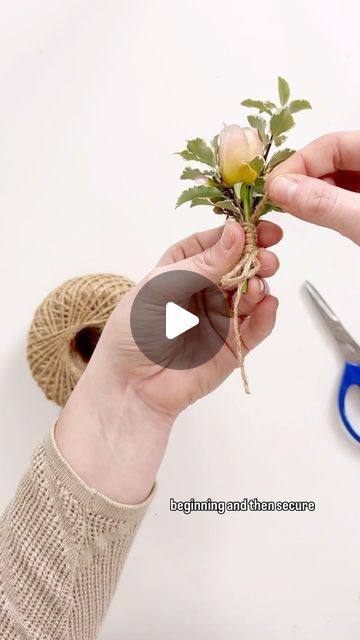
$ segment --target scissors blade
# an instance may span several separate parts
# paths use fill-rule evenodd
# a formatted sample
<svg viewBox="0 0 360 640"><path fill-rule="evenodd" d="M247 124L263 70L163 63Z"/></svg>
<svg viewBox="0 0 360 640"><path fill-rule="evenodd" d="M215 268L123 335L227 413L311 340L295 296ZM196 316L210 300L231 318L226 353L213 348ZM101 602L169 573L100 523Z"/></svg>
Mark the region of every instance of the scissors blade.
<svg viewBox="0 0 360 640"><path fill-rule="evenodd" d="M337 342L346 360L350 362L360 363L360 347L345 329L341 322L313 285L306 280L305 285L314 303Z"/></svg>

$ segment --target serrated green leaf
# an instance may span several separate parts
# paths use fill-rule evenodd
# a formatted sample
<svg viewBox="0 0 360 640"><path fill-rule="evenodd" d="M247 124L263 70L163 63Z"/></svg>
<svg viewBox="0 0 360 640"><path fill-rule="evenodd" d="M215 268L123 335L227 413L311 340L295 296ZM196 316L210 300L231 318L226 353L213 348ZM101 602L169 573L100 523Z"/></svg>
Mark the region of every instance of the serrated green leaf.
<svg viewBox="0 0 360 640"><path fill-rule="evenodd" d="M241 212L231 200L223 200L216 203L216 207L237 213L239 214Z"/></svg>
<svg viewBox="0 0 360 640"><path fill-rule="evenodd" d="M260 156L258 156L249 162L249 165L259 174L263 168L265 163L264 162L264 158Z"/></svg>
<svg viewBox="0 0 360 640"><path fill-rule="evenodd" d="M251 99L244 99L241 103L241 105L247 107L260 109L265 107L263 106L265 106L263 101Z"/></svg>
<svg viewBox="0 0 360 640"><path fill-rule="evenodd" d="M212 175L213 174L209 171L202 171L199 169L188 166L186 167L185 167L180 177L180 179L185 180L194 180L201 177L209 177L209 179Z"/></svg>
<svg viewBox="0 0 360 640"><path fill-rule="evenodd" d="M270 129L274 137L276 137L285 132L289 130L295 123L293 118L287 106L279 112L273 115L270 121Z"/></svg>
<svg viewBox="0 0 360 640"><path fill-rule="evenodd" d="M213 206L212 202L209 199L197 197L191 200L190 208L194 208L193 207L202 205Z"/></svg>
<svg viewBox="0 0 360 640"><path fill-rule="evenodd" d="M255 192L257 194L262 195L264 194L265 182L264 178L260 177L256 179L253 186L253 192Z"/></svg>
<svg viewBox="0 0 360 640"><path fill-rule="evenodd" d="M224 193L220 196L214 196L210 198L210 201L214 204L218 203L218 202L226 200L227 198Z"/></svg>
<svg viewBox="0 0 360 640"><path fill-rule="evenodd" d="M274 143L276 147L280 146L282 144L286 141L287 137L285 135L281 135L274 138Z"/></svg>
<svg viewBox="0 0 360 640"><path fill-rule="evenodd" d="M246 107L259 109L260 113L265 112L271 115L273 107L274 108L276 108L276 105L273 105L273 103L261 101L261 100L246 99L241 102L241 105ZM274 106L269 106L272 105Z"/></svg>
<svg viewBox="0 0 360 640"><path fill-rule="evenodd" d="M175 155L180 155L183 159L197 161L197 157L192 153L191 153L186 149L180 152L176 152Z"/></svg>
<svg viewBox="0 0 360 640"><path fill-rule="evenodd" d="M293 155L295 152L294 150L287 148L284 149L279 151L274 154L271 158L268 164L269 169L273 169L273 168Z"/></svg>
<svg viewBox="0 0 360 640"><path fill-rule="evenodd" d="M192 187L186 190L182 193L178 199L176 204L176 208L183 204L196 198L201 198L224 197L221 191L215 187L203 185L195 187Z"/></svg>
<svg viewBox="0 0 360 640"><path fill-rule="evenodd" d="M263 142L265 146L268 142L268 137L266 131L266 123L265 119L259 116L252 115L248 115L247 118L248 122L250 125L258 130L260 137Z"/></svg>
<svg viewBox="0 0 360 640"><path fill-rule="evenodd" d="M290 112L293 113L299 112L299 111L312 108L311 103L306 100L293 100L288 106Z"/></svg>
<svg viewBox="0 0 360 640"><path fill-rule="evenodd" d="M273 102L269 101L264 101L264 103L267 108L273 110L271 109L275 109L277 108L275 104Z"/></svg>
<svg viewBox="0 0 360 640"><path fill-rule="evenodd" d="M272 207L270 205L266 204L262 207L262 210L260 216L261 217L265 215L270 211L272 210Z"/></svg>
<svg viewBox="0 0 360 640"><path fill-rule="evenodd" d="M283 78L279 76L278 79L278 92L281 105L282 106L286 105L289 99L290 95L290 88L286 80Z"/></svg>
<svg viewBox="0 0 360 640"><path fill-rule="evenodd" d="M204 163L212 167L216 166L215 160L214 153L212 148L208 146L204 140L200 138L195 138L195 139L187 141L187 150L194 156L197 161Z"/></svg>
<svg viewBox="0 0 360 640"><path fill-rule="evenodd" d="M270 201L269 201L264 205L261 215L262 216L266 214L271 211L276 211L281 212L285 211Z"/></svg>

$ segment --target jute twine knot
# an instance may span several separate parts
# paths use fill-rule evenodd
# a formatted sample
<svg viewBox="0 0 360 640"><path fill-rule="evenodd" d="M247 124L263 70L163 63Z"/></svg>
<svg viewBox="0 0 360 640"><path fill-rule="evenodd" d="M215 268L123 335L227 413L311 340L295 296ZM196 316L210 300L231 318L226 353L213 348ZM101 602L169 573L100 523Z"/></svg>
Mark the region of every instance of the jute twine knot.
<svg viewBox="0 0 360 640"><path fill-rule="evenodd" d="M235 347L245 391L249 394L250 389L244 363L244 359L243 346L241 338L241 324L239 320L239 305L243 291L244 283L258 272L260 265L258 254L258 223L264 202L264 198L255 210L253 214L248 222L239 222L242 226L245 233L245 242L243 252L239 261L232 270L223 277L220 284L226 290L236 291L233 306L233 325L234 331Z"/></svg>
<svg viewBox="0 0 360 640"><path fill-rule="evenodd" d="M83 373L100 337L103 329L110 315L121 298L135 285L127 277L111 274L95 274L69 279L51 292L36 310L28 335L27 354L28 360L33 376L48 398L63 406Z"/></svg>

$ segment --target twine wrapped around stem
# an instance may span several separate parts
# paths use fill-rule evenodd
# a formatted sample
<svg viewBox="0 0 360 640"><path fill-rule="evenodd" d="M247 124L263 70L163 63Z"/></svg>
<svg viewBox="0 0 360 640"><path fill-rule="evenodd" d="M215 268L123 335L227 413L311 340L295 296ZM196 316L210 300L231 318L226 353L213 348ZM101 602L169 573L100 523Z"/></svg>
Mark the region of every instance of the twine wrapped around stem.
<svg viewBox="0 0 360 640"><path fill-rule="evenodd" d="M241 331L241 324L239 321L239 306L244 284L259 271L260 265L258 254L258 224L265 202L265 197L263 197L256 207L249 220L244 222L239 222L243 227L245 234L245 242L244 249L239 261L232 270L223 277L220 284L224 290L236 290L233 307L233 322L236 352L244 386L245 392L249 394L250 389L244 363L244 356L242 348Z"/></svg>

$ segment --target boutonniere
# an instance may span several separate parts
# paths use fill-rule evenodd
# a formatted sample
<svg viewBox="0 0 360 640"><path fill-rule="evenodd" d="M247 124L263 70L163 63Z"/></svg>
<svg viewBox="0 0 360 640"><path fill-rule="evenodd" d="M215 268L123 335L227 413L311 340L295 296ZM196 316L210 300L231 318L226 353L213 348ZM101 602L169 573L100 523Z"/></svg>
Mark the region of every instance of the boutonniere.
<svg viewBox="0 0 360 640"><path fill-rule="evenodd" d="M237 124L227 125L207 144L201 137L187 141L186 148L178 154L185 160L196 164L185 166L180 179L194 181L194 185L183 192L177 200L176 207L189 202L191 207L206 205L212 207L214 213L234 218L245 229L245 246L237 264L222 280L220 284L224 290L236 290L234 302L234 332L237 354L245 388L249 392L242 354L238 308L241 295L247 290L247 282L259 270L257 228L260 218L271 210L282 211L266 198L264 187L265 180L274 168L293 154L294 150L283 146L287 139L287 133L295 126L294 114L312 107L307 100L297 99L290 101L290 87L285 79L278 77L278 92L279 104L265 100L245 99L240 104L256 111L247 116L248 126L243 127ZM273 147L278 148L271 154Z"/></svg>

